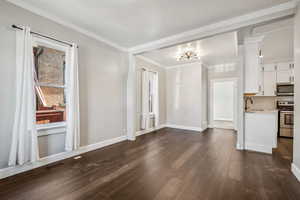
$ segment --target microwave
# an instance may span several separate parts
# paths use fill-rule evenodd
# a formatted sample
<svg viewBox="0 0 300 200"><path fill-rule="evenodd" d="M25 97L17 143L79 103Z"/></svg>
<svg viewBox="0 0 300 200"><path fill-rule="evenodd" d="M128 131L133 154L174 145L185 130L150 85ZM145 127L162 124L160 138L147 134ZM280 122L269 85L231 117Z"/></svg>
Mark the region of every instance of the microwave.
<svg viewBox="0 0 300 200"><path fill-rule="evenodd" d="M279 83L278 85L277 83L276 90L276 95L279 96L294 96L294 84L288 83Z"/></svg>

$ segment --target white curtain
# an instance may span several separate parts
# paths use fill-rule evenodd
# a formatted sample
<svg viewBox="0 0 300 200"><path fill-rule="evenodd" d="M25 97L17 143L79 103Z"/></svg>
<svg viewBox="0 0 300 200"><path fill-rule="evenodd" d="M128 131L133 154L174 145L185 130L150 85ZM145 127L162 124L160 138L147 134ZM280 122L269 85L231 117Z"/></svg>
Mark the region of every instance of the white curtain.
<svg viewBox="0 0 300 200"><path fill-rule="evenodd" d="M76 44L73 44L69 49L67 57L68 56L69 57L66 68L66 74L68 75L67 82L67 106L66 110L67 114L67 128L65 146L66 151L72 151L78 149L80 145L80 129L79 96L78 63L78 49Z"/></svg>
<svg viewBox="0 0 300 200"><path fill-rule="evenodd" d="M148 71L144 70L142 72L142 107L141 124L141 129L144 130L148 128L149 124L148 124L149 106L149 80Z"/></svg>
<svg viewBox="0 0 300 200"><path fill-rule="evenodd" d="M154 101L153 106L155 108L153 108L155 119L155 127L158 127L159 123L159 88L158 77L158 73L152 73L153 85L154 96L153 103Z"/></svg>
<svg viewBox="0 0 300 200"><path fill-rule="evenodd" d="M16 33L16 107L15 111L12 135L12 140L9 158L9 166L21 165L27 162L33 162L39 159L37 137L35 107L36 103L35 101L34 68L33 53L32 38L29 27L24 27L23 30L18 30Z"/></svg>
<svg viewBox="0 0 300 200"><path fill-rule="evenodd" d="M154 114L154 126L156 127L158 126L159 118L159 111L158 82L158 76L156 72L146 71L148 70L143 70L142 73L142 108L141 125L141 129L146 130L150 128L150 117L151 119L150 112L150 95L151 93L153 105L152 106L152 114ZM151 122L151 126L153 126L152 124ZM151 83L151 88L150 86Z"/></svg>

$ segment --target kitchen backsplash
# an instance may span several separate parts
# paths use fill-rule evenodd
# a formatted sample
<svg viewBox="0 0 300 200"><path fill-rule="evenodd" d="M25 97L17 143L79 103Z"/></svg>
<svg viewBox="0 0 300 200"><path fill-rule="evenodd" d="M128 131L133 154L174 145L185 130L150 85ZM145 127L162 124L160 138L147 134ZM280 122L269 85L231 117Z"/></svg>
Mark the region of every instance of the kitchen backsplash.
<svg viewBox="0 0 300 200"><path fill-rule="evenodd" d="M253 104L248 103L249 109L250 110L275 110L277 106L276 105L277 100L293 100L293 97L276 97L258 96L254 96L252 97L253 101Z"/></svg>

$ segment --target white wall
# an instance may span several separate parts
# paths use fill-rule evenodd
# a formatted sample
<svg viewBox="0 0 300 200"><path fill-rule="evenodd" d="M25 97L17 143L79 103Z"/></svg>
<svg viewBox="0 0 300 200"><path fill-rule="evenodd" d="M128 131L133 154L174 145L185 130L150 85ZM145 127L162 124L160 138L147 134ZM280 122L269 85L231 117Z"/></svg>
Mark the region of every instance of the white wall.
<svg viewBox="0 0 300 200"><path fill-rule="evenodd" d="M294 37L295 35L294 45L295 51L294 51L295 71L295 95L294 99L295 103L295 114L294 118L295 124L294 137L293 158L293 162L295 166L299 169L300 169L300 77L299 79L300 71L300 9L298 8L297 14L296 14L294 22L295 22ZM299 176L299 181L300 179L300 174L298 174Z"/></svg>
<svg viewBox="0 0 300 200"><path fill-rule="evenodd" d="M201 126L202 124L201 128L204 129L208 128L208 70L203 64L202 67L202 83L201 88L202 102L201 107L202 105L201 111L202 113Z"/></svg>
<svg viewBox="0 0 300 200"><path fill-rule="evenodd" d="M0 1L0 86L0 107L1 111L0 120L0 168L6 167L10 148L12 127L14 115L15 99L15 31L9 27L13 24L28 25L35 31L50 35L63 40L78 43L79 47L79 75L80 93L81 125L81 146L97 143L109 139L119 137L125 134L126 126L126 83L128 63L128 59L127 54L88 37L68 28L24 10L4 1ZM56 136L45 136L39 139L42 155L57 153L63 150L64 133Z"/></svg>
<svg viewBox="0 0 300 200"><path fill-rule="evenodd" d="M141 70L143 67L148 69L154 71L158 72L159 94L159 125L165 124L166 122L166 70L163 68L152 63L146 61L138 57L136 57L137 83L136 87L137 91L136 93L137 97L137 108L136 113L137 111L136 120L136 129L137 131L141 130L140 127L141 114L142 110L141 111L142 106L141 105L142 101L141 86L142 86L141 81L141 74L142 70Z"/></svg>
<svg viewBox="0 0 300 200"><path fill-rule="evenodd" d="M193 63L174 67L167 69L167 124L181 126L198 128L201 129L202 127L202 116L205 111L202 107L202 94L207 92L203 91L202 74L202 64L198 63Z"/></svg>
<svg viewBox="0 0 300 200"><path fill-rule="evenodd" d="M253 35L263 35L264 37L260 47L264 56L263 63L269 63L285 61L293 61L294 53L294 36L293 19L289 18L272 23L261 26L256 27L253 31Z"/></svg>

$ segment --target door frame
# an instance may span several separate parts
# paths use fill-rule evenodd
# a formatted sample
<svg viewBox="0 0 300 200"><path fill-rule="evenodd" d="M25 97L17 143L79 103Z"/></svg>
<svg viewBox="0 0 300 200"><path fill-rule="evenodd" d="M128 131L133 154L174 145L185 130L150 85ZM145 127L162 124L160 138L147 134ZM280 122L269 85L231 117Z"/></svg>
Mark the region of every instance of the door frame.
<svg viewBox="0 0 300 200"><path fill-rule="evenodd" d="M234 86L233 91L234 89L233 100L234 101L233 104L234 104L233 109L234 107L233 116L233 126L234 130L238 131L238 121L237 119L239 107L238 106L238 100L239 102L238 93L238 78L234 77L229 77L231 78L215 78L210 80L209 97L210 98L209 105L209 112L210 114L209 119L209 123L211 127L214 127L214 106L213 102L214 98L213 91L214 87L214 83L219 82L229 82L229 81L233 82Z"/></svg>

